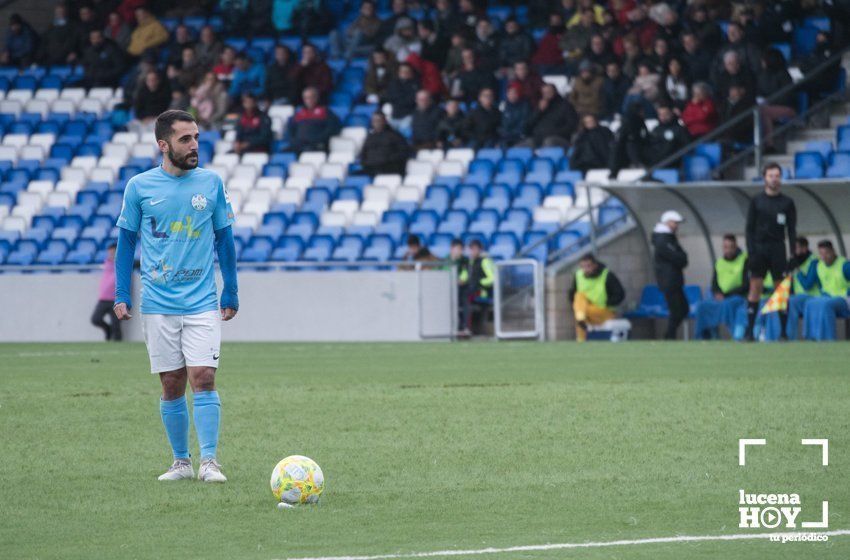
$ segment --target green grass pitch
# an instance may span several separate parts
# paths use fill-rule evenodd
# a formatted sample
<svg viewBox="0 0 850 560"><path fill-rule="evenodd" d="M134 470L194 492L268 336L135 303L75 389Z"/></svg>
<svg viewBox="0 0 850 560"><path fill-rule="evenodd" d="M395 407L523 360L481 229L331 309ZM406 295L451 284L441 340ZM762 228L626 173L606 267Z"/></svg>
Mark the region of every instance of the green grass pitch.
<svg viewBox="0 0 850 560"><path fill-rule="evenodd" d="M692 535L738 534L737 490L800 494L804 517L816 519L821 499L830 501L830 530L850 528L848 348L845 344L744 345L723 343L514 343L446 344L224 344L218 381L223 415L220 458L230 483L211 487L195 481L167 484L155 481L171 460L158 412L159 381L150 373L143 344L0 345L0 558L130 558L277 559L316 556L366 555ZM675 559L849 558L850 536L834 536L826 543L779 544L762 541L645 544L626 547L494 554L482 558ZM325 471L326 488L319 505L278 512L268 484L275 462L291 453L313 457ZM768 439L768 446L751 450L746 467L738 467L737 440L743 437ZM819 448L801 447L800 438L829 438L830 466L821 467Z"/></svg>

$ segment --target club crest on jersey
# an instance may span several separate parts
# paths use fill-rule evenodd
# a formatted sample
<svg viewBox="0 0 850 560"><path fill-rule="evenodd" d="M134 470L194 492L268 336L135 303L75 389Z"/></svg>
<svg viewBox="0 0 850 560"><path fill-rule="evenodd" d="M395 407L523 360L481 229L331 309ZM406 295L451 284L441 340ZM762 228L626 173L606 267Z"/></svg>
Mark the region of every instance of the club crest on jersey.
<svg viewBox="0 0 850 560"><path fill-rule="evenodd" d="M197 194L192 197L191 203L194 209L200 211L204 210L207 205L207 201L206 197L202 194Z"/></svg>

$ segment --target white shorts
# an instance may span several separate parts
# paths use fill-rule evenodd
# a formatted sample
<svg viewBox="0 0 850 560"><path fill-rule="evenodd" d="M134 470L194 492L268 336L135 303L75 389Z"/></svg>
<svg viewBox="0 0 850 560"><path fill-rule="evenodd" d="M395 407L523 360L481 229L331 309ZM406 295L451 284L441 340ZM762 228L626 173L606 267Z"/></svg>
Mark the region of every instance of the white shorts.
<svg viewBox="0 0 850 560"><path fill-rule="evenodd" d="M221 332L221 320L218 310L214 310L191 315L142 314L142 327L151 365L151 373L157 373L178 370L186 366L204 366L217 368L219 363Z"/></svg>

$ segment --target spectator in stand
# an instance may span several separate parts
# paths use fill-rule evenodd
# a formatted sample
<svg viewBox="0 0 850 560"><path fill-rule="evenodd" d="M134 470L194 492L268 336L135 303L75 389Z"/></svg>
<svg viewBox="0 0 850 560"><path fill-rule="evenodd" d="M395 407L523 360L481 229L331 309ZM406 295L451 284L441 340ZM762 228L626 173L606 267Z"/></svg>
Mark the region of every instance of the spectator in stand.
<svg viewBox="0 0 850 560"><path fill-rule="evenodd" d="M739 82L734 82L728 85L728 95L723 106L721 117L721 125L725 125L743 113L749 113L751 117L743 119L739 124L735 125L724 133L724 139L733 144L751 144L753 141L753 127L754 125L751 113L755 100L744 84Z"/></svg>
<svg viewBox="0 0 850 560"><path fill-rule="evenodd" d="M121 0L120 4L115 9L119 14L121 16L122 20L128 23L131 27L137 23L135 11L136 9L145 5L147 0Z"/></svg>
<svg viewBox="0 0 850 560"><path fill-rule="evenodd" d="M201 29L199 40L195 47L196 51L196 56L199 62L204 66L211 69L219 60L224 49L224 45L218 38L215 32L211 26L207 25Z"/></svg>
<svg viewBox="0 0 850 560"><path fill-rule="evenodd" d="M202 81L192 92L191 99L191 106L194 110L197 119L200 125L205 128L212 128L219 125L227 110L228 104L227 90L219 81L213 72L207 72Z"/></svg>
<svg viewBox="0 0 850 560"><path fill-rule="evenodd" d="M77 24L69 19L68 10L64 2L59 2L54 8L54 16L51 24L42 35L41 39L39 63L46 66L72 64L77 60L76 50L79 42L78 28Z"/></svg>
<svg viewBox="0 0 850 560"><path fill-rule="evenodd" d="M462 146L465 142L465 137L464 133L466 118L460 107L460 103L456 100L450 99L445 103L445 113L438 124L437 128L438 142L439 149L448 149Z"/></svg>
<svg viewBox="0 0 850 560"><path fill-rule="evenodd" d="M567 148L573 135L578 127L578 115L570 102L559 95L554 85L545 83L541 91L541 98L534 113L528 123L527 134L529 138L522 142L521 145L531 147L538 147L559 146Z"/></svg>
<svg viewBox="0 0 850 560"><path fill-rule="evenodd" d="M595 115L586 113L582 118L582 126L574 141L572 154L570 158L570 168L582 171L584 173L591 169L602 169L607 168L614 140L614 134L606 127L600 126Z"/></svg>
<svg viewBox="0 0 850 560"><path fill-rule="evenodd" d="M371 176L379 174L404 174L407 160L411 154L411 150L404 137L388 125L386 117L381 111L376 111L371 118L371 130L364 142L360 155L360 162L365 172Z"/></svg>
<svg viewBox="0 0 850 560"><path fill-rule="evenodd" d="M649 64L651 68L655 73L662 74L666 71L669 62L672 56L667 40L661 37L655 39L652 53L645 59Z"/></svg>
<svg viewBox="0 0 850 560"><path fill-rule="evenodd" d="M135 18L138 26L132 31L130 42L127 49L128 54L134 57L139 57L147 50L156 48L167 42L169 37L168 32L158 19L146 8L142 7L138 7L135 11Z"/></svg>
<svg viewBox="0 0 850 560"><path fill-rule="evenodd" d="M402 18L409 18L407 11L407 4L406 0L392 0L391 5L391 16L386 19L382 22L376 38L376 45L382 45L389 38L393 35L396 30L397 21Z"/></svg>
<svg viewBox="0 0 850 560"><path fill-rule="evenodd" d="M578 0L577 4L571 16L567 17L567 28L572 27L580 24L586 11L591 11L592 17L591 21L595 24L600 25L604 22L605 9L594 0ZM561 7L565 7L564 2Z"/></svg>
<svg viewBox="0 0 850 560"><path fill-rule="evenodd" d="M296 84L297 91L302 92L307 88L314 88L319 93L322 103L326 103L329 96L333 88L333 76L330 68L321 58L317 49L314 45L307 43L302 46L302 50L300 64L294 71L294 77Z"/></svg>
<svg viewBox="0 0 850 560"><path fill-rule="evenodd" d="M658 100L661 94L660 76L654 72L650 64L645 59L638 64L638 72L634 79L633 83L624 101L623 113L626 113L629 105L638 104L642 106L644 114L652 119L655 115L654 103Z"/></svg>
<svg viewBox="0 0 850 560"><path fill-rule="evenodd" d="M498 57L502 75L509 75L513 67L517 62L526 61L534 54L535 46L533 39L525 31L514 17L510 17L505 21L504 28L504 32L498 46Z"/></svg>
<svg viewBox="0 0 850 560"><path fill-rule="evenodd" d="M3 65L22 66L29 65L34 58L37 50L39 40L38 36L32 28L18 13L10 15L9 26L6 36L5 44L0 61Z"/></svg>
<svg viewBox="0 0 850 560"><path fill-rule="evenodd" d="M464 134L471 147L477 149L495 146L499 138L499 129L502 119L502 115L495 103L495 94L493 89L488 87L482 89L479 94L477 106L469 112L467 116Z"/></svg>
<svg viewBox="0 0 850 560"><path fill-rule="evenodd" d="M394 57L390 57L387 52L380 48L376 48L371 54L364 83L364 91L366 95L366 101L369 103L378 103L381 98L385 95L390 81L394 79L397 74L397 63Z"/></svg>
<svg viewBox="0 0 850 560"><path fill-rule="evenodd" d="M592 36L597 32L597 26L595 21L594 10L591 8L584 8L579 13L578 19L573 19L568 25L567 32L561 37L560 46L565 55L568 68L568 73L573 74L575 70L588 47Z"/></svg>
<svg viewBox="0 0 850 560"><path fill-rule="evenodd" d="M714 21L710 19L706 5L702 3L693 3L690 8L690 12L688 20L685 25L688 30L693 33L698 41L706 51L710 54L716 53L720 47L723 40L723 32L719 25Z"/></svg>
<svg viewBox="0 0 850 560"><path fill-rule="evenodd" d="M269 153L273 137L270 118L258 108L256 97L251 93L243 93L242 98L242 112L236 126L236 139L233 145L234 152L241 155L247 152L258 152Z"/></svg>
<svg viewBox="0 0 850 560"><path fill-rule="evenodd" d="M522 97L522 91L521 86L515 82L508 87L505 100L500 107L502 118L499 133L500 145L507 147L512 146L524 139L527 122L531 115L531 107L527 99Z"/></svg>
<svg viewBox="0 0 850 560"><path fill-rule="evenodd" d="M465 48L462 53L463 66L453 83L450 93L453 97L472 103L478 98L480 91L486 88L496 91L497 84L493 74L478 67L475 52L472 48Z"/></svg>
<svg viewBox="0 0 850 560"><path fill-rule="evenodd" d="M728 27L727 32L728 42L719 51L716 57L714 65L715 73L715 80L719 79L719 74L722 68L726 66L726 55L730 52L736 53L740 65L746 74L753 74L757 73L760 67L761 56L760 49L748 40L742 27L739 23L731 22Z"/></svg>
<svg viewBox="0 0 850 560"><path fill-rule="evenodd" d="M431 94L426 90L422 89L416 93L416 108L413 113L412 118L412 129L411 142L414 149L432 149L436 147L438 142L438 126L444 115L443 110L437 105L433 101Z"/></svg>
<svg viewBox="0 0 850 560"><path fill-rule="evenodd" d="M531 60L532 63L541 74L546 75L552 73L558 73L563 71L564 63L563 53L560 46L561 41L565 32L564 20L561 14L556 12L549 15L548 20L548 26L546 32L541 39Z"/></svg>
<svg viewBox="0 0 850 560"><path fill-rule="evenodd" d="M638 67L640 63L645 61L646 57L640 47L638 40L632 35L627 35L622 42L623 51L621 68L623 73L631 80L636 79L638 72Z"/></svg>
<svg viewBox="0 0 850 560"><path fill-rule="evenodd" d="M436 98L441 98L448 94L439 68L432 62L423 58L418 53L411 53L406 60L418 75L420 80L421 88L427 91Z"/></svg>
<svg viewBox="0 0 850 560"><path fill-rule="evenodd" d="M315 88L307 87L302 94L304 104L288 121L285 137L292 149L299 152L304 151L326 150L329 145L331 137L339 132L341 126L338 118L325 106L319 104L320 100L319 93Z"/></svg>
<svg viewBox="0 0 850 560"><path fill-rule="evenodd" d="M419 88L419 84L411 66L403 62L398 69L397 77L390 81L382 102L391 104L392 114L390 122L393 127L406 137L410 136L411 129L412 115L416 105L416 94Z"/></svg>
<svg viewBox="0 0 850 560"><path fill-rule="evenodd" d="M434 23L429 18L418 22L417 28L418 34L421 44L421 57L437 66L438 68L442 68L445 64L449 48L448 39L441 36L437 33Z"/></svg>
<svg viewBox="0 0 850 560"><path fill-rule="evenodd" d="M175 64L170 64L167 68L167 75L170 81L172 90L178 90L186 91L195 86L202 80L206 70L199 64L195 57L195 52L192 46L188 45L183 48L182 58Z"/></svg>
<svg viewBox="0 0 850 560"><path fill-rule="evenodd" d="M484 71L492 74L499 68L499 43L492 26L489 20L485 18L480 18L475 26L475 36L471 46L475 52L477 65L480 68Z"/></svg>
<svg viewBox="0 0 850 560"><path fill-rule="evenodd" d="M244 53L240 53L236 58L236 62L232 80L228 92L229 96L233 99L237 99L246 93L250 93L254 97L261 97L265 91L265 85L266 77L265 68L262 64L254 63L250 56Z"/></svg>
<svg viewBox="0 0 850 560"><path fill-rule="evenodd" d="M458 18L460 21L460 30L469 36L474 35L477 22L486 15L480 4L476 4L475 0L459 0L458 5Z"/></svg>
<svg viewBox="0 0 850 560"><path fill-rule="evenodd" d="M404 257L404 261L432 261L437 260L427 247L423 246L421 240L418 235L411 234L408 235L406 240L407 250Z"/></svg>
<svg viewBox="0 0 850 560"><path fill-rule="evenodd" d="M644 167L647 159L649 133L645 124L645 117L642 103L633 103L625 109L622 123L617 132L616 140L611 158L610 176L615 178L621 169L629 167Z"/></svg>
<svg viewBox="0 0 850 560"><path fill-rule="evenodd" d="M384 41L383 48L399 61L404 61L411 52L421 52L421 44L417 35L415 23L410 17L401 17L396 21L394 34Z"/></svg>
<svg viewBox="0 0 850 560"><path fill-rule="evenodd" d="M375 3L370 0L365 0L360 6L358 17L346 28L343 38L343 44L336 47L348 61L355 56L367 56L376 45L382 21L376 15Z"/></svg>
<svg viewBox="0 0 850 560"><path fill-rule="evenodd" d="M755 78L741 65L740 58L737 52L731 50L726 52L723 58L723 70L719 72L715 81L717 98L721 101L721 107L725 106L725 100L729 98L730 89L733 84L743 86L752 95L755 91Z"/></svg>
<svg viewBox="0 0 850 560"><path fill-rule="evenodd" d="M162 79L157 71L151 70L146 74L144 83L135 96L133 110L134 108L135 118L145 124L153 122L158 116L168 108L172 98L171 94L171 90L166 81Z"/></svg>
<svg viewBox="0 0 850 560"><path fill-rule="evenodd" d="M678 121L671 107L665 104L660 104L657 108L658 125L649 134L650 148L647 153L649 164L654 165L659 163L690 143L691 139L687 131ZM666 167L679 167L678 159L677 161L666 165Z"/></svg>
<svg viewBox="0 0 850 560"><path fill-rule="evenodd" d="M663 84L664 92L662 96L677 108L682 109L688 101L690 89L690 84L680 59L676 57L672 57L668 62L665 76L663 78Z"/></svg>
<svg viewBox="0 0 850 560"><path fill-rule="evenodd" d="M711 73L711 54L700 44L696 35L690 31L686 31L681 36L682 51L681 54L683 65L687 68L688 80L693 83L709 81Z"/></svg>
<svg viewBox="0 0 850 560"><path fill-rule="evenodd" d="M757 78L757 97L765 99L794 83L787 69L784 58L781 52L774 48L765 51L762 60L762 69ZM764 150L769 153L775 151L773 135L774 121L787 120L796 117L796 112L794 108L793 94L787 94L769 104L760 104L761 121Z"/></svg>
<svg viewBox="0 0 850 560"><path fill-rule="evenodd" d="M465 36L459 32L455 32L451 37L449 50L448 50L445 63L443 67L443 71L449 83L453 82L457 75L463 68L463 50L467 48Z"/></svg>
<svg viewBox="0 0 850 560"><path fill-rule="evenodd" d="M569 95L569 99L578 114L582 115L587 114L592 114L597 116L602 113L604 101L601 94L604 81L602 77L597 74L596 67L590 62L585 60L580 63L578 76L573 83L573 87Z"/></svg>
<svg viewBox="0 0 850 560"><path fill-rule="evenodd" d="M719 116L711 95L710 87L704 82L697 82L692 87L692 95L691 99L685 107L681 114L682 120L690 135L695 138L702 136L710 132L716 128L719 120Z"/></svg>
<svg viewBox="0 0 850 560"><path fill-rule="evenodd" d="M105 38L114 42L122 51L126 51L130 42L131 34L130 28L117 12L110 12L107 18L107 23L103 32Z"/></svg>
<svg viewBox="0 0 850 560"><path fill-rule="evenodd" d="M99 293L98 301L93 312L90 320L93 325L103 330L106 341L122 341L121 322L113 312L113 308L115 301L115 254L117 242L110 242L106 252L106 257L103 264L103 270L100 277L98 294ZM108 323L104 320L105 316L109 319Z"/></svg>
<svg viewBox="0 0 850 560"><path fill-rule="evenodd" d="M516 61L513 66L513 80L510 82L509 87L515 85L519 86L522 97L526 99L532 106L536 106L540 99L543 82L542 78L532 69L526 61Z"/></svg>
<svg viewBox="0 0 850 560"><path fill-rule="evenodd" d="M96 20L95 13L91 5L87 4L81 4L78 9L77 40L76 52L81 57L86 48L90 45L90 32L95 29L102 31L102 27Z"/></svg>
<svg viewBox="0 0 850 560"><path fill-rule="evenodd" d="M82 65L84 70L83 87L107 87L114 88L118 86L124 71L124 57L118 46L110 40L103 37L103 32L99 29L93 29L89 34L90 45L84 50L82 57Z"/></svg>
<svg viewBox="0 0 850 560"><path fill-rule="evenodd" d="M266 69L265 97L270 104L289 104L294 102L297 98L297 94L293 77L295 66L292 56L291 50L285 45L276 45L274 51L274 59Z"/></svg>
<svg viewBox="0 0 850 560"><path fill-rule="evenodd" d="M598 68L605 68L609 63L618 61L611 51L609 46L605 39L602 35L597 33L591 37L589 48L584 59L591 62Z"/></svg>
<svg viewBox="0 0 850 560"><path fill-rule="evenodd" d="M606 75L603 85L601 93L604 105L604 118L611 119L616 115L620 114L625 98L631 86L631 80L621 72L620 65L616 62L609 62L605 68Z"/></svg>
<svg viewBox="0 0 850 560"><path fill-rule="evenodd" d="M836 60L806 87L806 91L810 97L810 102L817 101L836 89L840 75L841 61L837 56ZM835 55L830 34L824 31L817 32L814 51L802 61L801 68L805 73L809 73L820 65L825 63Z"/></svg>
<svg viewBox="0 0 850 560"><path fill-rule="evenodd" d="M234 48L227 45L222 51L218 63L213 67L213 71L216 75L219 81L228 86L232 80L235 67L236 52Z"/></svg>
<svg viewBox="0 0 850 560"><path fill-rule="evenodd" d="M183 55L183 51L186 47L194 49L195 44L188 27L184 24L180 24L175 28L173 37L166 48L168 55L167 64L179 65Z"/></svg>

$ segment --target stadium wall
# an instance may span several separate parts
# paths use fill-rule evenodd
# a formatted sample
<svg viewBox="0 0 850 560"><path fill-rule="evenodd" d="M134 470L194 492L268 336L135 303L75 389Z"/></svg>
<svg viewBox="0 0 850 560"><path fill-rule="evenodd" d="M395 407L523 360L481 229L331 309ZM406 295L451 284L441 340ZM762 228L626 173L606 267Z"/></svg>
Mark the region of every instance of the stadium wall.
<svg viewBox="0 0 850 560"><path fill-rule="evenodd" d="M453 331L456 305L451 271L425 271L254 272L240 271L240 310L236 320L223 326L223 339L227 341L412 341L434 339L448 339ZM0 342L61 342L102 340L102 332L90 324L90 317L96 301L99 274L0 274L0 305L4 316L0 324ZM134 319L124 324L125 339L139 341L143 339L137 312ZM134 309L138 309L139 277L134 278Z"/></svg>

